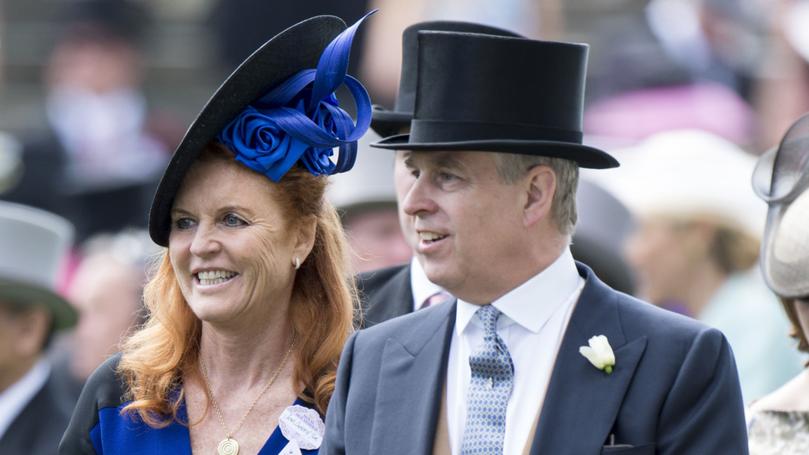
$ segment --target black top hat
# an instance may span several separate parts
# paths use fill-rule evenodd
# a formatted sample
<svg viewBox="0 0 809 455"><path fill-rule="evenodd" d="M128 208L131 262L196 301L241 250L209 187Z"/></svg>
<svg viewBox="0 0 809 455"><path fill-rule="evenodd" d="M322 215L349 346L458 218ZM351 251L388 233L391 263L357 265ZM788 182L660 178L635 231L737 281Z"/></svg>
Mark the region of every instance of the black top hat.
<svg viewBox="0 0 809 455"><path fill-rule="evenodd" d="M390 137L371 145L378 148L416 150L471 150L540 155L573 160L583 167L596 168L618 167L618 163L612 156L596 148L582 145L582 120L587 52L586 45L467 33L420 31L418 38L418 76L415 107L410 134Z"/></svg>
<svg viewBox="0 0 809 455"><path fill-rule="evenodd" d="M285 30L269 40L244 61L227 79L214 94L191 125L171 159L156 192L150 212L149 227L150 236L158 245L167 246L170 227L170 211L177 192L187 172L207 144L212 140L247 106L267 93L272 89L301 70L316 67L322 52L331 41L347 27L342 20L333 16L317 16L303 21Z"/></svg>
<svg viewBox="0 0 809 455"><path fill-rule="evenodd" d="M393 110L387 110L380 106L374 106L371 127L376 133L383 137L399 134L402 128L410 125L415 105L418 70L418 32L427 30L434 31L464 32L517 37L521 35L504 29L475 23L448 21L431 21L418 23L408 27L403 31L402 40L402 63L398 91Z"/></svg>

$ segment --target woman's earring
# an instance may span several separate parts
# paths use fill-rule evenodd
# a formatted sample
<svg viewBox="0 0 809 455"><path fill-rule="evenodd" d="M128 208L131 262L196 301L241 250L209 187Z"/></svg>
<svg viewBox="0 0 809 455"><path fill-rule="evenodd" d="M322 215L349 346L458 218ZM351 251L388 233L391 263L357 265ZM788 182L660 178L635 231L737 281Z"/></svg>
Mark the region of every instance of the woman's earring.
<svg viewBox="0 0 809 455"><path fill-rule="evenodd" d="M300 268L301 264L300 258L296 256L297 257L294 257L293 265L295 269L296 270L298 270Z"/></svg>

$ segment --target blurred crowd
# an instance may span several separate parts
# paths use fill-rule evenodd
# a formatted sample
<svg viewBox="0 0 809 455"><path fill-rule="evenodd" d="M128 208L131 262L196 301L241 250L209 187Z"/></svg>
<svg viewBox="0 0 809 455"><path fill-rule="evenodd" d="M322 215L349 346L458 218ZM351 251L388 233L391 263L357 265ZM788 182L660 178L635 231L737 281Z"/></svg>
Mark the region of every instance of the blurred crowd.
<svg viewBox="0 0 809 455"><path fill-rule="evenodd" d="M545 0L379 0L267 2L256 0L207 0L200 21L213 31L218 51L209 71L228 71L259 44L293 22L318 13L332 13L350 22L374 7L381 10L363 33L350 67L366 85L375 103L391 107L399 84L401 31L416 21L447 19L471 21L507 28L531 38L591 42L583 142L602 147L618 158L621 168L599 173L583 172L577 202L580 217L573 241L573 254L612 287L721 329L734 351L745 401L752 404L800 372L806 359L789 336L791 323L759 272L759 254L768 205L756 197L750 183L757 157L776 146L792 122L809 110L809 0L663 0L610 2ZM45 3L61 11L59 33L41 68L43 119L23 129L0 123L0 172L0 201L40 208L65 218L74 229L64 228L59 253L40 264L43 281L73 306L77 319L71 328L51 334L54 324L38 329L10 329L16 309L1 308L0 322L0 441L12 432L6 395L27 366L47 365L48 383L56 405L67 416L86 378L144 318L141 295L151 259L158 250L145 232L149 204L161 171L182 135L180 111L148 97L143 85L154 86L148 64L150 52L162 45L149 34L160 27L161 1L53 0ZM356 169L333 179L328 196L340 212L352 250L352 264L357 274L409 262L412 256L406 233L401 232L393 174L396 170L392 153L367 147L378 139L371 131L361 140ZM12 42L0 42L0 93L14 89L13 74L2 74L3 52ZM27 250L2 249L0 265L17 262ZM14 19L0 9L0 31ZM5 235L26 234L0 228ZM0 119L16 115L3 111Z"/></svg>

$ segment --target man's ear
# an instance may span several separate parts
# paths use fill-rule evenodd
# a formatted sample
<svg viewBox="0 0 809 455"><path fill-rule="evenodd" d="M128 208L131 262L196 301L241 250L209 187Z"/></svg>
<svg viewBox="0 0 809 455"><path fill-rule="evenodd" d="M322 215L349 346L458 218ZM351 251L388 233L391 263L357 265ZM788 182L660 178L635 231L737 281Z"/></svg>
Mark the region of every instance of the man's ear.
<svg viewBox="0 0 809 455"><path fill-rule="evenodd" d="M556 189L557 180L554 172L549 166L539 165L530 169L523 180L523 184L526 196L523 211L523 220L524 226L529 227L534 225L542 220L547 218L551 212L553 200Z"/></svg>
<svg viewBox="0 0 809 455"><path fill-rule="evenodd" d="M301 263L305 262L306 259L312 250L314 245L317 226L317 218L314 216L310 216L300 222L297 231L293 253L293 257L298 257Z"/></svg>

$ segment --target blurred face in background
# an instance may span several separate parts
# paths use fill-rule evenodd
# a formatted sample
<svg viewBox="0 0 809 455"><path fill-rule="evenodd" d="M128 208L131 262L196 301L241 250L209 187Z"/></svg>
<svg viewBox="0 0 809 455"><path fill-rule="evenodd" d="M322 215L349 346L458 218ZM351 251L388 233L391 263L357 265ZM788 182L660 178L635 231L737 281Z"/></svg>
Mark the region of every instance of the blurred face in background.
<svg viewBox="0 0 809 455"><path fill-rule="evenodd" d="M344 223L345 229L352 252L352 265L355 272L360 273L403 264L408 262L412 255L412 251L401 230L396 207L392 204L389 206L379 207L348 215Z"/></svg>
<svg viewBox="0 0 809 455"><path fill-rule="evenodd" d="M74 334L74 347L71 358L71 369L77 378L85 379L105 360L111 355L120 350L120 343L129 334L139 321L142 304L142 286L145 280L145 271L125 264L112 256L104 254L89 256L81 263L71 284L68 296L80 315Z"/></svg>
<svg viewBox="0 0 809 455"><path fill-rule="evenodd" d="M699 273L699 265L709 260L708 252L710 237L702 230L677 221L661 217L648 217L641 221L637 229L628 239L626 249L627 260L636 273L639 297L658 305L673 303L685 304L687 296L685 292L694 273Z"/></svg>

